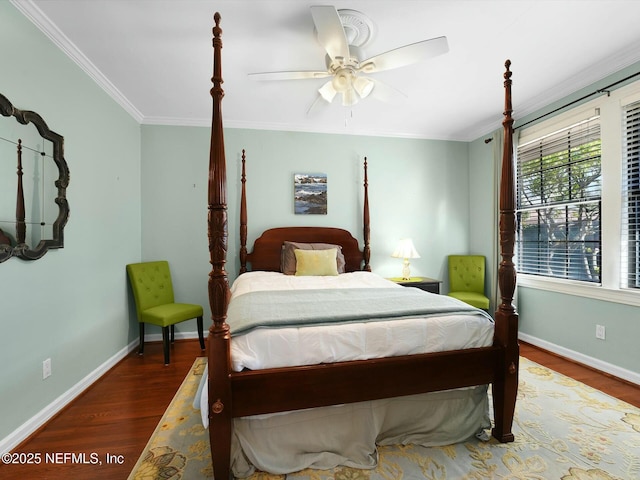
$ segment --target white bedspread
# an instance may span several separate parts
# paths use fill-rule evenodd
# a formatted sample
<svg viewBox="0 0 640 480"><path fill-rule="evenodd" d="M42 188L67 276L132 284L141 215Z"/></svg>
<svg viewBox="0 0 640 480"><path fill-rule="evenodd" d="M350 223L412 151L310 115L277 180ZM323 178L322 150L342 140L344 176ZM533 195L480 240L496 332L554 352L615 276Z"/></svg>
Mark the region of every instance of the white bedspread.
<svg viewBox="0 0 640 480"><path fill-rule="evenodd" d="M298 328L259 329L244 335L233 337L231 343L232 369L237 372L245 368L254 370L297 365L307 365L451 350L492 345L494 326L490 318L480 315L448 315L443 317L423 318L408 318L390 321L352 323L329 326L310 326ZM337 276L299 277L273 272L248 272L238 277L231 289L233 299L248 292L270 290L337 288L405 288L370 272L357 272L342 274ZM460 302L452 297L451 302Z"/></svg>

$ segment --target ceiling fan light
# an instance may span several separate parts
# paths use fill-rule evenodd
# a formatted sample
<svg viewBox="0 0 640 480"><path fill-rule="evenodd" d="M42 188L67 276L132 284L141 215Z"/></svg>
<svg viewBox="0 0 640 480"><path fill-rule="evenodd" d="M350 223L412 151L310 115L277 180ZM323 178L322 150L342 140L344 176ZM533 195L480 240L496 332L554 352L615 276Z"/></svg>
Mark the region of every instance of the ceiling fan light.
<svg viewBox="0 0 640 480"><path fill-rule="evenodd" d="M337 93L337 92L333 85L331 81L329 81L324 84L318 91L322 98L330 104Z"/></svg>
<svg viewBox="0 0 640 480"><path fill-rule="evenodd" d="M338 70L334 75L332 81L332 85L335 90L342 93L351 90L352 86L353 78L353 74L350 70L342 68Z"/></svg>
<svg viewBox="0 0 640 480"><path fill-rule="evenodd" d="M367 78L363 77L358 77L354 82L354 87L358 94L362 98L366 98L372 91L375 85L373 81Z"/></svg>

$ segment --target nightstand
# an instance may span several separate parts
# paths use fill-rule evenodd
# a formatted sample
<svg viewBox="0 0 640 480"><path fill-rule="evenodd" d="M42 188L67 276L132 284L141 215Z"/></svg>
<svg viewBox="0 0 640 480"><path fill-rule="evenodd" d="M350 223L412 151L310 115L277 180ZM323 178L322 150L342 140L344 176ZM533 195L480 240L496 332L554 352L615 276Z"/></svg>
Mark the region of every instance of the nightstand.
<svg viewBox="0 0 640 480"><path fill-rule="evenodd" d="M408 280L404 280L400 277L396 277L392 278L387 279L406 287L414 287L419 288L425 291L437 294L441 293L440 292L440 284L442 281L426 277L412 277Z"/></svg>

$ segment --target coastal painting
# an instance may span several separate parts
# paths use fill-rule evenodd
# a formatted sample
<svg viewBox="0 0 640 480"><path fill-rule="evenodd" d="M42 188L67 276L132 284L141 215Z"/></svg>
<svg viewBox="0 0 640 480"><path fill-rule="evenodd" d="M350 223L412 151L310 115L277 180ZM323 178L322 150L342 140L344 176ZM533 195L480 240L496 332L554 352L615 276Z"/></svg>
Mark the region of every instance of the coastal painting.
<svg viewBox="0 0 640 480"><path fill-rule="evenodd" d="M295 214L327 214L327 174L294 174L294 206Z"/></svg>

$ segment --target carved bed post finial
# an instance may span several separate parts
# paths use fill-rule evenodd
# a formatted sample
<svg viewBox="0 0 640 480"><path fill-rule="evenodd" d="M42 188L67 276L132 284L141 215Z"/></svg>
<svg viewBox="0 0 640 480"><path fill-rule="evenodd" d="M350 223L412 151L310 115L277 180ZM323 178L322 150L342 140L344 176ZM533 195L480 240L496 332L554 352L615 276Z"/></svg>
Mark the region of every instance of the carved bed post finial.
<svg viewBox="0 0 640 480"><path fill-rule="evenodd" d="M240 266L241 264L240 274L245 273L247 270L246 264L247 260L247 217L246 194L246 179L245 164L246 162L245 151L243 148L242 153L242 162L241 185L241 194L240 217Z"/></svg>
<svg viewBox="0 0 640 480"><path fill-rule="evenodd" d="M364 157L364 198L363 217L364 239L364 245L363 254L364 264L363 271L371 271L370 260L370 218L369 211L368 190L367 157Z"/></svg>

